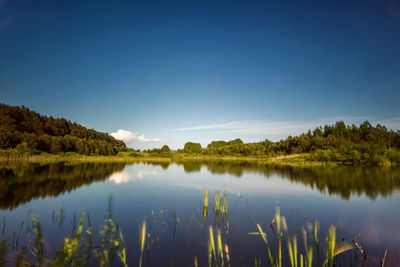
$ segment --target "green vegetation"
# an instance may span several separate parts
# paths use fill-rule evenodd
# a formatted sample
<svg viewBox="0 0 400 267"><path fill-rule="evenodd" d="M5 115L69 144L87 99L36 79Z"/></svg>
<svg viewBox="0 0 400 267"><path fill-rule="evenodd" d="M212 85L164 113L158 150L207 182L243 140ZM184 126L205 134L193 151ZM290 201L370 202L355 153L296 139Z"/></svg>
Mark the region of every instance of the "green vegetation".
<svg viewBox="0 0 400 267"><path fill-rule="evenodd" d="M305 266L310 267L315 266L315 260L313 266L313 259L319 259L320 244L318 239L319 223L317 219L314 225L308 225L308 229L300 228L303 239L304 245L303 253L301 253L297 243L296 233L291 237L287 224L286 218L280 215L280 211L279 207L276 207L276 213L269 226L275 236L277 248L273 250L270 243L269 244L267 234L262 228L261 224L256 224L258 232L249 232L250 235L260 235L262 238L267 248L267 253L270 265L276 267L282 267L283 255L289 259L290 266L294 267L301 266ZM317 261L317 266L337 266L338 261L337 260L338 255L350 250L354 250L354 246L344 240L343 239L340 243L336 235L336 227L332 224L326 236L326 258L322 263ZM315 233L314 240L315 247L311 244L308 232L312 232L313 228ZM285 255L283 249L283 242L286 242L287 253ZM274 251L276 251L275 256Z"/></svg>
<svg viewBox="0 0 400 267"><path fill-rule="evenodd" d="M375 165L386 166L392 163L400 164L400 131L395 132L379 124L374 127L367 121L363 123L358 127L355 125L347 126L342 120L333 125L326 125L295 137L289 136L287 139L274 142L267 139L265 141L256 143L244 143L239 139L227 142L223 141L213 141L206 148L199 151L198 144L196 151L188 148L193 148L193 143L186 143L183 152L189 154L200 154L204 156L208 156L217 155L223 157L229 156L238 157L248 157L265 158L278 157L284 155L288 155L307 154L306 161L329 162L334 162L338 164L355 165Z"/></svg>
<svg viewBox="0 0 400 267"><path fill-rule="evenodd" d="M66 120L43 116L24 107L12 107L0 103L0 161L30 161L34 162L45 161L71 161L76 159L89 161L98 160L97 156L119 156L108 160L131 161L135 158L141 160L155 158L189 159L198 158L206 159L221 158L233 159L240 158L263 160L290 165L318 165L316 163L346 165L366 165L381 166L400 165L400 131L395 132L379 124L373 126L367 121L358 126L354 125L349 126L342 121L337 122L333 125L325 125L303 134L275 142L267 140L255 143L245 143L240 139L229 141L212 141L206 148L202 148L200 143L189 142L185 143L184 148L173 151L166 145L161 147L142 151L129 148L122 142L105 133L101 133Z"/></svg>
<svg viewBox="0 0 400 267"><path fill-rule="evenodd" d="M201 144L199 143L198 143L189 142L185 143L183 151L188 154L200 154L202 151Z"/></svg>
<svg viewBox="0 0 400 267"><path fill-rule="evenodd" d="M217 159L236 160L241 159L262 161L277 164L303 166L307 167L312 166L318 166L350 165L357 166L365 165L376 166L383 166L400 165L400 131L389 130L384 126L378 124L374 127L367 121L358 126L354 125L348 126L342 120L332 125L326 125L307 132L298 136L290 136L284 140L274 142L267 139L263 142L251 143L245 143L240 139L236 139L228 142L224 141L213 141L203 149L199 143L187 142L182 149L174 150L152 149L141 151L133 151L130 155L138 158L155 157L167 157L177 160L209 159L207 160Z"/></svg>
<svg viewBox="0 0 400 267"><path fill-rule="evenodd" d="M88 129L74 122L74 123L63 118L56 118L43 116L25 107L14 107L3 104L0 104L0 149L14 149L18 152L28 152L35 155L44 152L55 154L62 152L74 152L86 155L115 155L121 151L126 151L126 147L124 143L105 133L98 132L92 129Z"/></svg>
<svg viewBox="0 0 400 267"><path fill-rule="evenodd" d="M97 228L92 225L89 214L82 211L77 224L75 213L72 225L72 232L70 236L64 238L58 249L53 252L46 250L43 230L39 218L34 214L29 217L27 228L27 243L20 248L15 243L15 239L11 242L4 238L0 243L0 264L5 265L13 262L16 266L86 266L95 264L101 266L128 266L128 262L133 262L140 267L143 265L143 255L147 242L147 257L154 241L150 239L150 235L147 231L146 221L143 221L139 230L139 255L135 257L135 253L128 254L122 230L112 215L112 196L110 196L104 223L96 237L93 229ZM298 229L289 229L286 219L280 212L280 208L276 206L274 216L265 231L260 223L256 223L256 231L247 234L251 235L260 236L266 248L265 257L259 259L255 258L256 266L267 266L280 267L285 266L298 267L305 266L309 267L316 266L331 267L352 264L360 264L360 257L363 267L367 262L368 258L365 250L357 241L358 235L350 243L340 237L334 225L330 225L324 242L320 241L318 236L319 230L319 223L316 219L314 224L309 223ZM199 254L206 256L203 262L207 262L209 267L228 266L232 265L229 249L229 231L224 232L216 219L213 224L203 228L203 235L207 236L207 252ZM55 222L62 224L63 218L57 215ZM388 250L380 261L384 267ZM198 257L194 254L194 266L198 266ZM297 233L300 233L302 242L298 245ZM163 208L160 214L163 219L163 212L167 208ZM347 252L348 257L340 257ZM248 258L252 255L240 255ZM215 218L220 215L216 211ZM24 227L22 221L20 230ZM219 191L214 195L221 195ZM152 221L156 220L153 215ZM20 231L17 235L24 233Z"/></svg>

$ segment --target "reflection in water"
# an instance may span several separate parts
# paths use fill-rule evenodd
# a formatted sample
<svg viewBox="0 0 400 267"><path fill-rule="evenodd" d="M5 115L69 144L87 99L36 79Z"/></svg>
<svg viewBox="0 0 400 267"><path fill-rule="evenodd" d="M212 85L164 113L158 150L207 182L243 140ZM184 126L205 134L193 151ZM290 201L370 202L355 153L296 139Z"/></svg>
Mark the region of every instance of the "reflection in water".
<svg viewBox="0 0 400 267"><path fill-rule="evenodd" d="M60 163L43 165L37 164L27 164L14 166L10 167L0 168L0 209L10 209L18 207L19 205L40 197L53 196L57 196L63 193L72 191L84 185L88 185L94 182L103 181L114 172L118 172L124 170L125 164L121 163L93 163L73 164L75 165Z"/></svg>
<svg viewBox="0 0 400 267"><path fill-rule="evenodd" d="M208 171L214 174L227 174L235 176L239 178L247 174L255 174L264 176L268 179L275 176L297 183L301 183L321 192L338 195L344 199L349 199L354 194L359 195L364 194L373 199L379 196L387 196L393 194L394 191L400 189L400 168L369 168L341 167L331 168L323 167L305 168L264 164L258 162L240 161L230 161L221 160L197 161L187 161L177 162L178 165L183 165L185 172L189 173L196 172L200 172L202 166L206 167Z"/></svg>
<svg viewBox="0 0 400 267"><path fill-rule="evenodd" d="M400 168L366 168L344 167L329 168L325 167L303 168L287 166L271 165L261 164L257 162L235 161L214 161L180 162L184 167L185 171L189 172L200 171L201 166L205 166L212 174L229 174L237 177L241 177L245 174L256 174L265 176L267 179L273 177L277 176L281 178L290 180L292 182L301 183L317 189L321 192L338 195L344 199L350 199L351 195L357 194L358 195L364 194L373 199L380 195L385 196L391 195L394 191L400 189Z"/></svg>
<svg viewBox="0 0 400 267"><path fill-rule="evenodd" d="M121 184L129 182L132 182L138 179L142 180L144 176L148 176L152 175L153 176L158 175L158 171L156 170L149 170L145 169L141 170L133 169L125 169L122 171L114 173L110 176L109 180L113 181L116 184Z"/></svg>
<svg viewBox="0 0 400 267"><path fill-rule="evenodd" d="M143 219L147 221L152 246L151 253L144 253L143 266L161 266L170 265L169 259L174 257L174 266L190 266L194 255L199 256L199 266L205 265L207 235L211 224L217 237L219 229L229 240L229 248L234 266L249 266L248 255L265 256L265 248L247 232L257 231L256 224L261 222L265 231L268 227L274 213L274 204L276 200L290 223L289 229L301 229L297 226L307 226L317 218L321 223L321 233L325 233L331 223L340 228L340 237L350 241L358 232L373 255L382 255L387 247L392 261L400 258L398 243L400 216L392 210L398 209L400 186L400 168L370 169L345 167L331 168L301 168L265 165L256 162L236 161L183 161L171 163L140 163L129 165L121 163L98 163L66 164L62 163L45 165L35 164L0 167L0 221L1 231L5 232L4 238L13 239L13 233L19 231L20 224L27 223L26 216L33 207L43 223L43 229L46 229L45 244L50 249L57 247L71 232L69 227L75 228L79 220L79 213L83 208L89 215L94 229L100 229L104 224L104 200L108 194L114 194L116 200L114 208L115 218L119 218L121 229L125 229L124 236L129 244L127 255L133 255L130 265L137 266L134 255L140 252L138 230ZM319 192L338 196L352 201L341 201L334 197L326 197ZM60 196L56 198L50 198L25 204L31 200L48 196ZM80 186L92 184L91 186L76 190ZM61 226L52 224L59 221ZM49 250L48 256L55 252ZM53 208L53 213L48 212Z"/></svg>
<svg viewBox="0 0 400 267"><path fill-rule="evenodd" d="M337 195L344 199L350 199L351 196L364 194L373 200L379 196L388 196L400 188L400 168L358 168L348 167L326 168L302 168L286 166L276 166L244 161L204 161L194 160L172 163L182 167L186 173L200 172L204 167L213 174L228 174L240 178L248 174L262 175L268 179L275 177L279 177L295 183L300 183L322 192ZM158 175L161 169L151 167L158 166L165 170L172 164L165 162L160 163L139 163L150 167L146 168L125 168L126 164L122 163L95 163L67 164L61 163L44 165L34 164L21 165L0 168L0 209L11 209L36 198L50 196L54 196L77 189L83 185L87 185L97 181L103 181L108 177L116 184L131 182L149 175Z"/></svg>

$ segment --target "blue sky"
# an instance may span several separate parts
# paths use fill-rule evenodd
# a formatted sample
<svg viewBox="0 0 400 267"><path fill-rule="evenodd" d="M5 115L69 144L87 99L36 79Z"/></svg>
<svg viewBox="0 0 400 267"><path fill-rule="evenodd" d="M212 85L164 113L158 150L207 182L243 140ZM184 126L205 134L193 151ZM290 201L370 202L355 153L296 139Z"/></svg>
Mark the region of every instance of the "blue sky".
<svg viewBox="0 0 400 267"><path fill-rule="evenodd" d="M130 146L137 148L159 147L165 143L174 148L181 147L187 141L197 141L205 145L212 140L228 140L239 137L248 142L269 139L275 140L304 131L308 128L342 119L347 123L359 123L367 119L375 123L382 123L393 129L400 129L400 1L394 1L212 1L54 1L0 0L0 102L12 105L24 105L43 114L67 118L91 128L110 133L123 129Z"/></svg>

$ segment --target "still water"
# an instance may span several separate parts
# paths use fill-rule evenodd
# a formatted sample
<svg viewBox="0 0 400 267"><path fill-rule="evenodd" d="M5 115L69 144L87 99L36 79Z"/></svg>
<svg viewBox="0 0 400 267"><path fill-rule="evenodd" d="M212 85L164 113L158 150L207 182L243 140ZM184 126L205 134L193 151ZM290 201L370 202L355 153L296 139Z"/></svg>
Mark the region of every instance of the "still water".
<svg viewBox="0 0 400 267"><path fill-rule="evenodd" d="M355 235L360 234L358 241L368 252L367 265L375 266L388 248L388 266L398 266L400 260L400 169L392 168L381 169L341 167L304 169L291 167L267 166L247 162L201 161L188 161L179 163L137 163L128 165L121 163L102 163L31 165L20 165L0 168L0 240L8 239L12 245L6 258L11 259L21 247L27 244L29 217L33 214L38 216L42 227L45 257L52 258L66 236L71 234L82 210L89 213L94 235L93 247L101 241L97 235L104 225L104 218L111 195L112 215L118 222L124 236L129 266L138 266L140 256L139 231L142 222L146 220L148 233L142 266L192 266L196 256L199 266L206 266L208 262L208 248L209 226L222 231L222 243L229 245L230 266L254 266L255 258L261 259L262 266L267 266L267 250L262 238L248 233L257 231L256 223L261 224L272 244L274 240L269 224L274 217L276 206L280 207L281 214L286 217L289 231L301 240L301 227L306 229L318 219L320 223L320 239L324 240L331 223L337 227L339 240L344 239L350 243ZM229 202L227 216L217 215L213 212L214 194L219 191L225 193ZM343 254L341 265L347 266L351 262L361 265L361 258L358 252L350 251ZM207 217L203 217L203 188L209 191L209 208ZM323 247L319 256L314 259L314 266L320 266L325 256ZM98 265L96 258L91 256L90 265ZM284 266L290 263L284 256ZM118 266L118 260L114 259L113 265ZM299 241L300 251L303 243Z"/></svg>

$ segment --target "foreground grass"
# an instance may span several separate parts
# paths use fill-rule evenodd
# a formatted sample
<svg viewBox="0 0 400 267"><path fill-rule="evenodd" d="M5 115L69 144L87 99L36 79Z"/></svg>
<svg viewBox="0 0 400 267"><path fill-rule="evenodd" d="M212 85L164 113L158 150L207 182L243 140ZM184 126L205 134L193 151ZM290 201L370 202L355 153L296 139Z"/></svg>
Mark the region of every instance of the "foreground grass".
<svg viewBox="0 0 400 267"><path fill-rule="evenodd" d="M35 215L31 215L27 222L27 244L18 250L18 236L16 242L14 233L12 241L5 239L0 242L0 266L13 263L17 266L86 266L95 264L99 266L128 266L128 257L135 257L127 252L123 232L118 223L112 216L112 196L110 196L104 223L96 237L96 227L92 226L89 214L82 211L80 218L74 216L71 235L66 238L52 256L45 252L44 234L39 218ZM356 236L350 243L339 236L334 225L330 225L328 232L324 236L320 231L320 224L318 220L298 229L289 229L285 216L281 216L280 209L277 205L274 214L270 223L263 224L255 223L254 232L247 233L261 239L264 244L260 244L265 250L265 256L261 258L254 258L255 266L269 266L280 267L285 266L298 267L327 266L331 267L335 266L359 264L367 264L367 252L359 243ZM207 262L209 267L216 266L232 266L229 236L228 203L225 192L217 191L214 195L212 204L209 200L208 190L203 190L204 225L207 226L207 217L214 217L214 224L204 228L204 236L207 241L207 251L196 251L194 255L194 266L198 266L198 254L203 262ZM139 230L139 240L135 241L139 244L140 252L133 261L135 266L142 267L145 248L148 256L154 242L147 230L146 221L143 221ZM53 210L52 221L56 223L62 225L66 219L62 208L59 213ZM387 249L380 261L380 266L387 266ZM173 210L174 219L178 225L180 221ZM167 207L160 210L164 222L163 213L167 213ZM350 250L352 257L341 257L343 253L349 255ZM20 233L25 223L22 219ZM152 222L156 219L152 211ZM246 257L252 258L251 252ZM3 233L5 224L5 217L4 219ZM300 233L299 238L296 233Z"/></svg>

